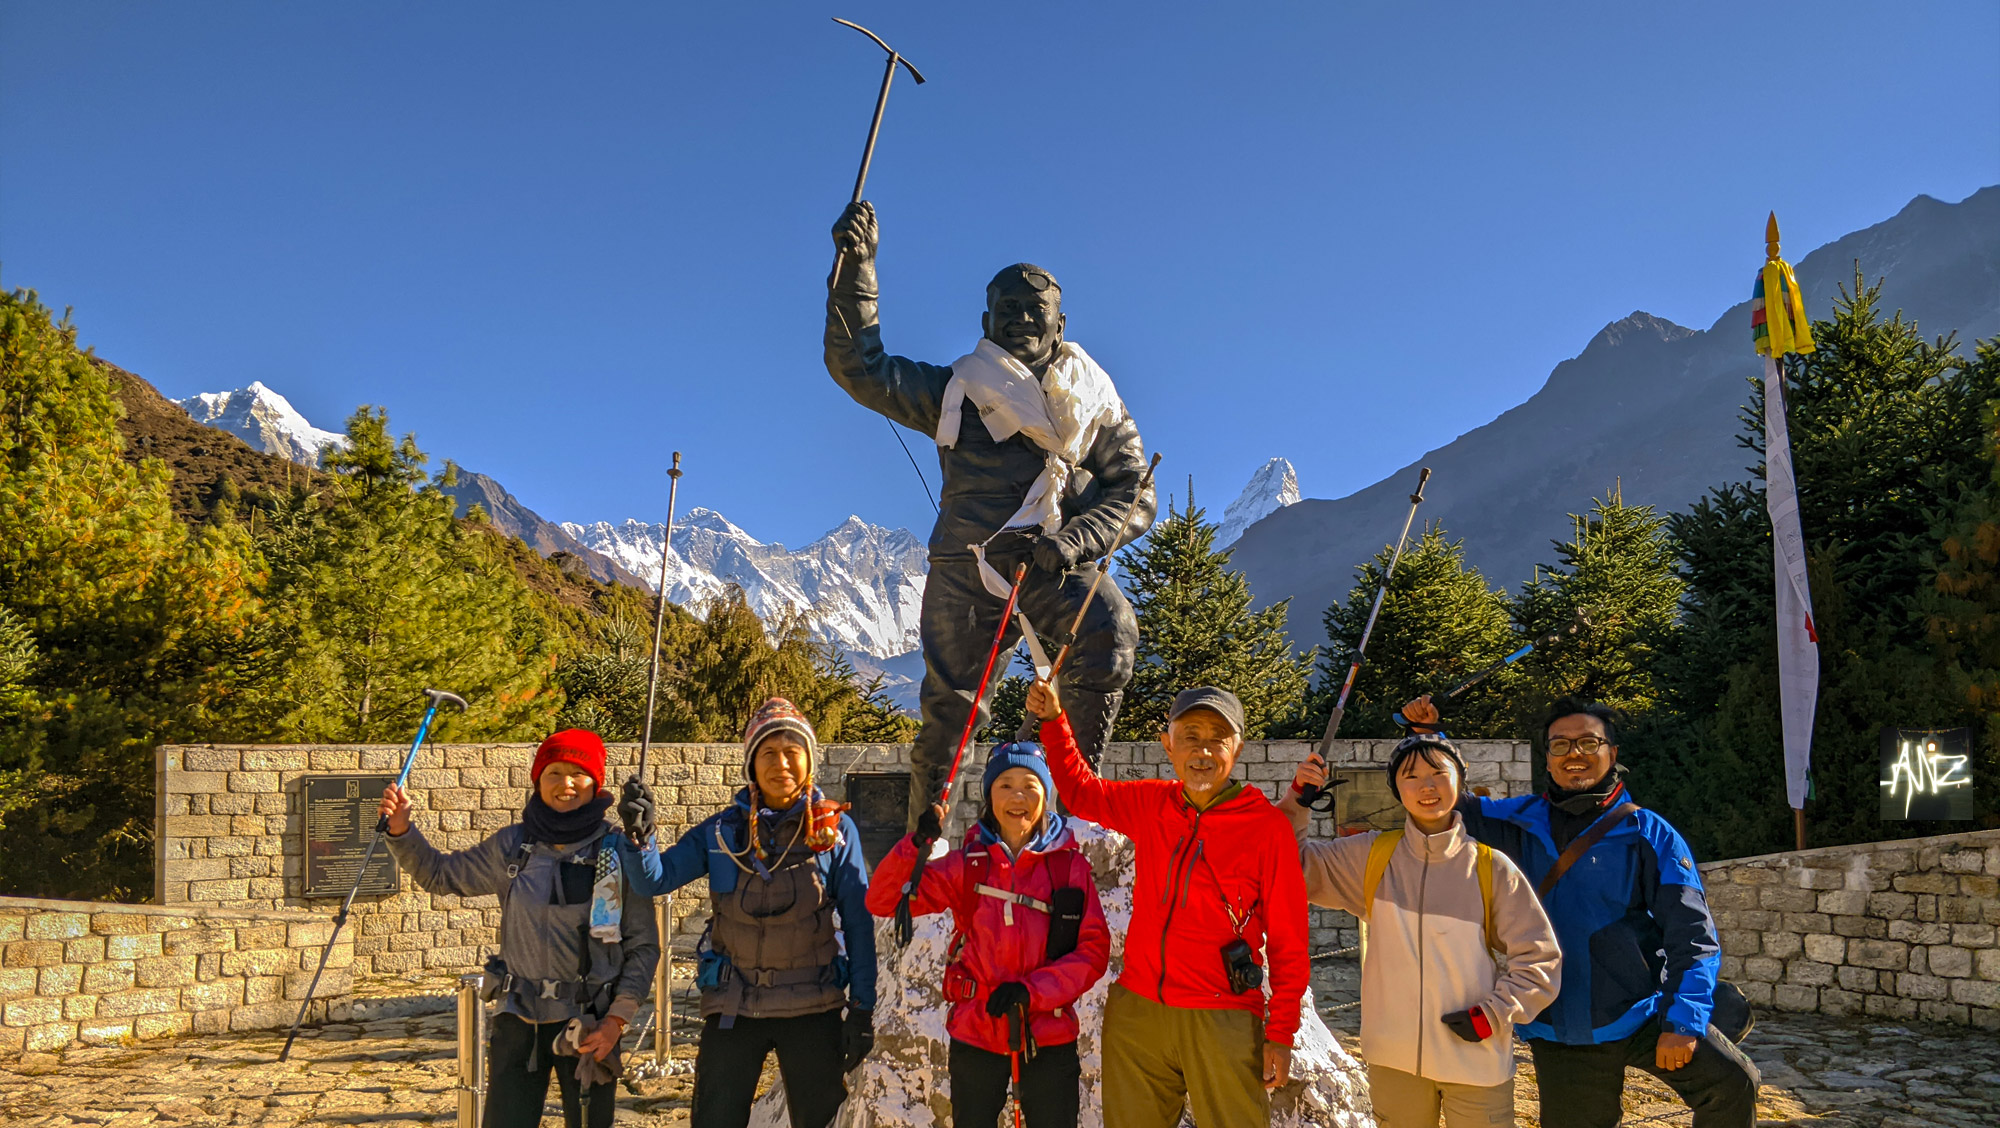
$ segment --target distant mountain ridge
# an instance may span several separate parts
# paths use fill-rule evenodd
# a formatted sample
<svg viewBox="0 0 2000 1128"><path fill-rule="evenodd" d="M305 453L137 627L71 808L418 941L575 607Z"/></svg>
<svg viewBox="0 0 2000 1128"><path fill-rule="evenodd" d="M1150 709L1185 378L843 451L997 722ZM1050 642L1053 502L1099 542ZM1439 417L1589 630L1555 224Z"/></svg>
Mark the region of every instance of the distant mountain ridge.
<svg viewBox="0 0 2000 1128"><path fill-rule="evenodd" d="M1465 540L1467 558L1493 583L1516 588L1554 555L1549 542L1569 534L1568 518L1620 483L1625 501L1670 511L1687 507L1713 486L1747 479L1751 454L1738 446L1739 412L1762 365L1750 348L1748 300L1725 311L1708 330L1693 330L1640 311L1603 327L1577 356L1558 364L1531 399L1362 490L1338 500L1306 499L1276 510L1249 527L1235 546L1234 564L1248 576L1260 605L1291 597L1293 622L1316 622L1322 610L1351 590L1355 569L1382 548L1400 526L1418 464L1435 470L1419 517ZM1852 286L1856 263L1870 283L1882 277L1885 312L1901 310L1932 337L1956 329L1963 347L2000 331L2000 187L1986 187L1956 205L1919 195L1893 218L1822 246L1796 263L1808 315L1826 318L1842 285ZM1744 293L1757 263L1753 252L1744 262Z"/></svg>
<svg viewBox="0 0 2000 1128"><path fill-rule="evenodd" d="M885 659L917 648L919 616L927 569L925 544L907 529L890 530L853 517L797 552L759 541L714 510L696 507L675 523L667 586L672 601L689 606L719 594L731 583L742 589L751 607L769 620L789 609L810 614L814 631L850 650ZM621 523L563 524L563 532L643 576L650 587L659 573L664 524L629 520Z"/></svg>

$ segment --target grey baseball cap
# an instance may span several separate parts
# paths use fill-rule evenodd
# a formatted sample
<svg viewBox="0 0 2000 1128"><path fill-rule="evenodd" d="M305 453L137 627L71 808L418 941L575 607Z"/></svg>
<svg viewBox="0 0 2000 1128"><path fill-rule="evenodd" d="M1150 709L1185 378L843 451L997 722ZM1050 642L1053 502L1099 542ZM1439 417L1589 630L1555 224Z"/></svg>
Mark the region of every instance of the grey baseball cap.
<svg viewBox="0 0 2000 1128"><path fill-rule="evenodd" d="M1170 724L1192 709L1207 709L1221 715L1239 737L1245 735L1245 718L1243 706L1235 694L1219 687L1205 686L1191 688L1180 692L1173 701L1168 718Z"/></svg>

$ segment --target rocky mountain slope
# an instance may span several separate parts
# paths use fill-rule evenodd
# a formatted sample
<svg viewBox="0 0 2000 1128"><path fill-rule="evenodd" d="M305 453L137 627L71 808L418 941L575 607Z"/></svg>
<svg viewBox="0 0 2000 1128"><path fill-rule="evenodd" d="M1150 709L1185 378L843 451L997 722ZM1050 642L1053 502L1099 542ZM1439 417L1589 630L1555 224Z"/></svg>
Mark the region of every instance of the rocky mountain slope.
<svg viewBox="0 0 2000 1128"><path fill-rule="evenodd" d="M1223 548L1234 544L1250 526L1277 510L1296 503L1301 497L1296 471L1287 458L1272 458L1256 471L1237 498L1225 510L1218 529L1216 547Z"/></svg>
<svg viewBox="0 0 2000 1128"><path fill-rule="evenodd" d="M713 510L696 507L675 523L667 589L675 603L692 606L721 593L729 583L741 588L752 607L769 620L789 610L810 614L814 631L850 650L880 658L903 654L917 647L918 618L927 566L924 543L907 529L888 530L854 516L799 551L761 542ZM658 577L664 524L628 520L622 523L563 524L564 533L644 577L649 585Z"/></svg>
<svg viewBox="0 0 2000 1128"><path fill-rule="evenodd" d="M1434 468L1421 516L1464 538L1468 557L1493 583L1516 587L1553 556L1549 541L1567 536L1568 519L1620 482L1626 502L1672 510L1688 506L1712 486L1746 478L1751 454L1737 446L1740 408L1762 363L1750 349L1748 300L1724 312L1707 331L1680 326L1640 311L1607 326L1575 357L1557 364L1543 388L1521 406L1398 469L1376 484L1338 500L1309 499L1278 509L1249 527L1235 547L1234 563L1248 575L1261 604L1292 597L1294 622L1316 622L1321 610L1351 590L1355 567L1381 549L1399 528L1419 464ZM1856 263L1869 281L1885 277L1882 299L1888 313L1900 309L1930 336L1956 330L1969 353L1971 341L2000 333L2000 187L1989 187L1954 205L1921 195L1891 219L1821 247L1796 263L1809 315L1828 317L1840 285L1852 285ZM1744 293L1756 264L1754 253L1744 261Z"/></svg>

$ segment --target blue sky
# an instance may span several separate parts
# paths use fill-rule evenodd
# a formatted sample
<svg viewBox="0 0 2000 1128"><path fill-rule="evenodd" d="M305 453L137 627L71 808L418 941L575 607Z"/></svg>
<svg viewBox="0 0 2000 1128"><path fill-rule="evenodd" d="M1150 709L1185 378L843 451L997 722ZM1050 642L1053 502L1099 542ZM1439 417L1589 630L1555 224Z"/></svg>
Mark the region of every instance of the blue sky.
<svg viewBox="0 0 2000 1128"><path fill-rule="evenodd" d="M1268 456L1291 457L1308 496L1339 497L1523 400L1605 323L1639 309L1701 328L1746 294L1767 210L1778 210L1790 256L1891 215L1919 192L1954 201L2000 179L2000 5L1966 4L1389 5L949 4L368 3L0 3L0 283L75 309L83 340L176 397L264 380L324 427L373 402L431 452L494 475L550 519L659 518L667 450L687 452L681 504L711 506L763 538L801 545L847 516L927 530L930 507L883 422L847 400L825 374L818 351L830 226L847 197L880 74L880 53L829 15L867 23L919 63L930 83L898 81L868 189L883 218L884 331L892 350L946 363L976 340L984 280L1002 263L1032 259L1063 280L1070 331L1112 373L1177 494L1188 476L1217 511ZM907 435L935 484L935 458Z"/></svg>

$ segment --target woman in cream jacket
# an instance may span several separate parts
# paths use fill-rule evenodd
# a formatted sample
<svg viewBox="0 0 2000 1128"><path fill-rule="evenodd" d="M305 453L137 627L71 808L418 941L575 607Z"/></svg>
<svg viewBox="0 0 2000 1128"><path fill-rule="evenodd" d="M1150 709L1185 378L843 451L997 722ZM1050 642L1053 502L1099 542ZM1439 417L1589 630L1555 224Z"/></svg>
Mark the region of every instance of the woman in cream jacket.
<svg viewBox="0 0 2000 1128"><path fill-rule="evenodd" d="M1403 829L1325 840L1307 838L1309 812L1298 803L1301 789L1326 783L1326 768L1316 755L1300 766L1290 793L1279 802L1299 835L1310 903L1347 911L1364 921L1361 1042L1377 1118L1385 1128L1435 1128L1441 1111L1448 1128L1496 1128L1514 1124L1512 1026L1530 1019L1556 998L1561 956L1555 935L1534 891L1507 856L1476 843L1464 830L1454 809L1466 770L1456 746L1440 734L1422 733L1400 742L1388 766L1390 781L1407 814Z"/></svg>

